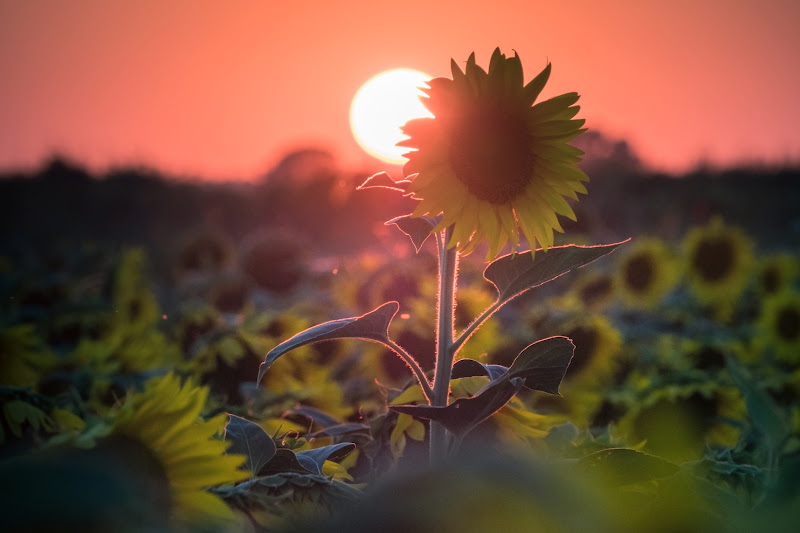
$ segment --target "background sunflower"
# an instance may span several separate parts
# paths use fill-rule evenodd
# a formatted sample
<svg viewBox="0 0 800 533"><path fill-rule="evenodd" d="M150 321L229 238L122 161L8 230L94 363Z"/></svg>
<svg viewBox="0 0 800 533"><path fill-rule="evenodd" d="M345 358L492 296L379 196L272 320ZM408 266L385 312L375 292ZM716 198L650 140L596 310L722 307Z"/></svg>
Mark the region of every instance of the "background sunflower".
<svg viewBox="0 0 800 533"><path fill-rule="evenodd" d="M690 291L697 301L712 308L719 320L729 320L737 302L747 285L753 264L753 244L750 238L738 228L725 225L719 217L715 217L708 225L695 227L689 231L683 241L684 259L684 271Z"/></svg>
<svg viewBox="0 0 800 533"><path fill-rule="evenodd" d="M674 286L678 276L677 265L673 255L667 246L662 240L654 238L643 238L634 242L631 247L626 249L625 254L618 264L616 280L616 286L624 302L630 307L645 308L650 308L658 303L665 294Z"/></svg>

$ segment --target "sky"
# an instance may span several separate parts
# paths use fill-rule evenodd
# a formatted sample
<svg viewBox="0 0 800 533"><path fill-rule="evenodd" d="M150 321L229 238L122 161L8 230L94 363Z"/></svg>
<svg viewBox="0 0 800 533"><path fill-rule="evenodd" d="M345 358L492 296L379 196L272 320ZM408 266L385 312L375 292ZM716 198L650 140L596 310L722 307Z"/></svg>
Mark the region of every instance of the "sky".
<svg viewBox="0 0 800 533"><path fill-rule="evenodd" d="M393 68L412 68L437 76L448 76L451 57L463 65L472 51L484 67L495 47L521 58L527 82L550 61L553 70L543 98L577 90L587 127L627 140L650 168L679 173L701 163L723 166L745 163L777 164L800 161L800 70L798 66L800 2L793 0L573 0L569 2L481 0L469 1L407 0L401 3L370 0L306 1L204 0L0 0L0 171L36 168L55 153L100 172L124 165L145 165L169 174L216 180L249 180L261 176L285 154L297 148L316 147L331 150L340 168L371 172L386 166L362 151L350 133L348 116L351 100L360 85L379 72Z"/></svg>

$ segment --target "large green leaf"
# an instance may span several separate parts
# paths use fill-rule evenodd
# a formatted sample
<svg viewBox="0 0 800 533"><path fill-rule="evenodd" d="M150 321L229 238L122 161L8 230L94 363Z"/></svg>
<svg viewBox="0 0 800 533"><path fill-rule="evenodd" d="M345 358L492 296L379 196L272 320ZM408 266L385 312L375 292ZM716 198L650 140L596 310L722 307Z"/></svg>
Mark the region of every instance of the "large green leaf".
<svg viewBox="0 0 800 533"><path fill-rule="evenodd" d="M573 466L580 472L593 476L600 476L602 481L613 486L619 486L645 482L673 475L680 469L677 465L658 457L631 449L619 448L611 448L592 453L582 458Z"/></svg>
<svg viewBox="0 0 800 533"><path fill-rule="evenodd" d="M410 238L415 248L416 252L419 252L423 244L431 234L432 229L439 223L441 216L432 218L426 217L413 217L410 215L402 215L386 222L385 225L394 224L404 233Z"/></svg>
<svg viewBox="0 0 800 533"><path fill-rule="evenodd" d="M609 253L626 241L614 244L591 246L568 245L549 248L547 252L538 249L535 255L528 253L511 254L498 258L487 266L484 272L484 277L495 286L499 294L499 301L503 303L530 289L550 281L574 269L585 265Z"/></svg>
<svg viewBox="0 0 800 533"><path fill-rule="evenodd" d="M356 448L354 443L339 443L318 448L297 452L284 448L279 448L272 458L258 472L260 476L267 476L279 473L286 473L290 472L322 475L322 468L325 460L340 461Z"/></svg>
<svg viewBox="0 0 800 533"><path fill-rule="evenodd" d="M258 424L235 415L229 414L229 420L225 427L224 439L232 442L226 453L230 454L240 454L246 457L245 467L255 476L263 466L272 459L276 452L276 447L274 441Z"/></svg>
<svg viewBox="0 0 800 533"><path fill-rule="evenodd" d="M533 390L537 390L554 394L559 394L558 389L560 384L563 379L572 358L575 347L569 338L561 336L553 336L533 343L524 349L516 358L509 369L509 378L523 378L525 387Z"/></svg>
<svg viewBox="0 0 800 533"><path fill-rule="evenodd" d="M458 437L462 437L472 429L504 406L523 386L522 379L509 379L507 373L500 378L491 382L477 394L470 398L460 398L448 406L408 405L389 406L392 410L421 418L439 422Z"/></svg>
<svg viewBox="0 0 800 533"><path fill-rule="evenodd" d="M307 450L296 453L297 460L305 469L314 474L322 475L322 468L325 461L329 460L337 462L341 460L356 448L354 443L341 443Z"/></svg>
<svg viewBox="0 0 800 533"><path fill-rule="evenodd" d="M356 338L384 343L388 343L388 328L391 321L399 309L399 304L395 302L388 302L372 311L361 316L330 321L314 326L299 333L278 345L267 353L264 361L260 366L257 379L258 384L276 359L294 349L304 345L330 340L346 338Z"/></svg>

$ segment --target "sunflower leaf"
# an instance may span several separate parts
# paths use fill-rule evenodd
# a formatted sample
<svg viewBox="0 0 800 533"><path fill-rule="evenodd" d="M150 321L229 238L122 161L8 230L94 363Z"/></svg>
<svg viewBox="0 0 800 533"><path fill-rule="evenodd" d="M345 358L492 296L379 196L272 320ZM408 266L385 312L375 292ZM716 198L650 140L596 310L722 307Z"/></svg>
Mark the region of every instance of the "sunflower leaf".
<svg viewBox="0 0 800 533"><path fill-rule="evenodd" d="M302 465L297 458L296 453L287 448L278 448L273 456L258 472L258 476L266 476L275 474L292 472L305 474L310 471Z"/></svg>
<svg viewBox="0 0 800 533"><path fill-rule="evenodd" d="M303 451L296 453L297 460L305 469L314 474L322 475L322 468L326 460L330 460L336 462L340 461L356 448L354 443L341 443L322 447Z"/></svg>
<svg viewBox="0 0 800 533"><path fill-rule="evenodd" d="M659 457L631 449L619 448L611 448L598 451L583 457L574 464L574 468L585 474L601 476L603 481L608 483L612 486L621 486L645 482L673 475L679 470L678 466Z"/></svg>
<svg viewBox="0 0 800 533"><path fill-rule="evenodd" d="M411 182L408 180L403 180L395 181L387 172L382 171L367 178L363 183L356 187L357 190L361 190L371 188L382 188L404 192L406 187Z"/></svg>
<svg viewBox="0 0 800 533"><path fill-rule="evenodd" d="M575 347L569 338L561 336L548 337L531 344L522 351L514 361L508 371L509 379L522 378L526 388L555 394L559 394L558 389L572 358Z"/></svg>
<svg viewBox="0 0 800 533"><path fill-rule="evenodd" d="M427 217L413 217L410 215L403 215L385 222L385 225L394 224L411 239L417 253L419 252L422 246L441 219L441 216L431 218Z"/></svg>
<svg viewBox="0 0 800 533"><path fill-rule="evenodd" d="M506 373L500 378L491 382L477 394L470 398L460 398L448 406L406 405L389 406L391 410L430 420L437 421L460 438L464 436L472 429L507 404L511 399L523 386L522 379L509 379Z"/></svg>
<svg viewBox="0 0 800 533"><path fill-rule="evenodd" d="M354 434L370 434L370 425L353 422L351 423L344 423L333 426L327 427L319 431L313 433L309 433L305 436L310 439L325 436L337 437L340 436Z"/></svg>
<svg viewBox="0 0 800 533"><path fill-rule="evenodd" d="M747 372L730 358L726 358L726 364L727 368L734 382L743 394L748 414L755 428L764 435L767 444L774 452L788 435L787 425L780 413L778 408L766 392L755 384Z"/></svg>
<svg viewBox="0 0 800 533"><path fill-rule="evenodd" d="M546 252L539 249L535 255L527 253L510 254L499 258L488 265L484 272L484 278L495 286L499 294L499 301L501 305L528 290L553 280L575 268L581 267L613 251L628 240L619 243L591 246L580 246L572 244L563 246L552 247Z"/></svg>
<svg viewBox="0 0 800 533"><path fill-rule="evenodd" d="M226 452L230 454L240 454L246 457L245 466L253 475L257 474L261 468L271 460L276 452L276 446L273 440L258 424L235 415L229 414L229 420L225 427L224 438L232 443Z"/></svg>
<svg viewBox="0 0 800 533"><path fill-rule="evenodd" d="M484 364L472 359L465 358L456 361L452 368L451 377L453 379L478 376L488 376L492 381L499 378L508 371L508 367L495 364Z"/></svg>
<svg viewBox="0 0 800 533"><path fill-rule="evenodd" d="M385 344L389 343L388 332L389 325L399 308L399 304L395 301L386 303L372 311L361 316L335 320L316 325L299 333L278 345L266 354L264 362L260 364L257 380L258 384L274 362L274 361L287 352L304 345L330 340L346 338L356 338L378 342Z"/></svg>

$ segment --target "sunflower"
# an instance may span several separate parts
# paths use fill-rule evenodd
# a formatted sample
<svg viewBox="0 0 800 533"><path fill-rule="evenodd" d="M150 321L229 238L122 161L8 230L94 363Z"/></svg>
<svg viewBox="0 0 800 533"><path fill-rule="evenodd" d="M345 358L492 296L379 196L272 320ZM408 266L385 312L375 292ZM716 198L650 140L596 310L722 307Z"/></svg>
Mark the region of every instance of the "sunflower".
<svg viewBox="0 0 800 533"><path fill-rule="evenodd" d="M19 324L0 327L0 386L26 387L35 388L44 374L55 366L57 362L56 356L48 350L37 334L36 327L31 324Z"/></svg>
<svg viewBox="0 0 800 533"><path fill-rule="evenodd" d="M587 424L591 416L600 407L605 389L610 385L622 363L622 335L605 316L596 314L578 316L565 322L555 331L570 338L576 347L568 369L560 388L562 396L536 393L536 406L543 410L568 414L572 422L580 426Z"/></svg>
<svg viewBox="0 0 800 533"><path fill-rule="evenodd" d="M675 384L653 389L631 405L629 411L622 418L616 428L633 444L644 443L644 451L678 462L699 459L708 445L734 447L739 437L738 425L744 421L747 415L745 402L740 392L736 388L707 381L681 385Z"/></svg>
<svg viewBox="0 0 800 533"><path fill-rule="evenodd" d="M800 292L790 289L786 289L764 301L758 323L763 335L763 341L774 349L776 356L780 359L796 365L800 360Z"/></svg>
<svg viewBox="0 0 800 533"><path fill-rule="evenodd" d="M605 308L610 304L614 297L614 279L612 275L604 272L592 271L582 272L576 280L563 300L565 306L586 309L593 311L599 311Z"/></svg>
<svg viewBox="0 0 800 533"><path fill-rule="evenodd" d="M675 285L677 272L672 255L664 242L655 238L645 238L636 243L621 260L617 272L616 285L625 303L631 307L650 308L657 304L662 298Z"/></svg>
<svg viewBox="0 0 800 533"><path fill-rule="evenodd" d="M298 287L308 274L308 251L301 236L287 231L277 230L259 230L245 238L241 247L240 261L242 270L247 277L256 287L275 294L284 295Z"/></svg>
<svg viewBox="0 0 800 533"><path fill-rule="evenodd" d="M158 462L168 483L172 514L177 523L185 525L219 523L233 518L233 513L221 498L206 491L208 487L240 481L247 478L250 474L239 468L245 459L241 456L224 454L229 443L216 438L225 424L225 414L208 420L201 420L200 415L206 404L208 388L195 386L190 382L181 383L180 378L172 374L150 380L142 393L130 394L114 421L110 437L123 438L142 447Z"/></svg>
<svg viewBox="0 0 800 533"><path fill-rule="evenodd" d="M740 229L724 225L720 218L716 217L706 226L693 228L688 233L683 242L685 254L685 272L690 291L699 302L713 308L719 320L725 320L730 317L739 297L747 286L753 262L753 244L749 237Z"/></svg>
<svg viewBox="0 0 800 533"><path fill-rule="evenodd" d="M226 235L213 231L199 231L186 237L179 245L175 260L175 271L179 277L220 272L233 262L234 250L234 245Z"/></svg>
<svg viewBox="0 0 800 533"><path fill-rule="evenodd" d="M562 330L562 334L570 338L575 345L575 351L566 374L564 385L575 382L583 385L607 383L614 373L622 344L622 335L605 316L595 314L582 316L566 323Z"/></svg>
<svg viewBox="0 0 800 533"><path fill-rule="evenodd" d="M565 198L577 199L577 193L587 193L584 183L589 178L576 165L584 153L567 143L583 132L584 120L573 119L579 110L577 93L567 93L533 105L547 81L551 70L550 63L525 86L521 62L517 55L508 58L497 48L491 57L488 73L476 64L474 53L469 56L464 73L451 59L452 78L437 78L430 81L423 102L435 117L414 119L404 125L403 132L410 137L397 144L411 149L403 173L412 180L405 191L419 202L412 216L443 216L433 232L452 226L453 233L448 245L466 255L484 240L488 245L488 259L495 258L509 240L513 252L519 247L519 227L533 250L538 242L546 250L554 241L553 230L563 232L556 215L577 219Z"/></svg>
<svg viewBox="0 0 800 533"><path fill-rule="evenodd" d="M767 297L777 294L783 289L791 286L794 281L797 277L800 266L796 256L788 253L774 253L764 257L759 261L757 278L758 282L757 290L762 296Z"/></svg>

